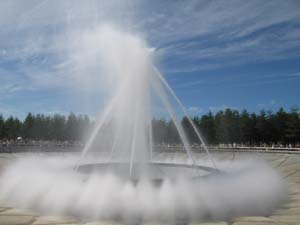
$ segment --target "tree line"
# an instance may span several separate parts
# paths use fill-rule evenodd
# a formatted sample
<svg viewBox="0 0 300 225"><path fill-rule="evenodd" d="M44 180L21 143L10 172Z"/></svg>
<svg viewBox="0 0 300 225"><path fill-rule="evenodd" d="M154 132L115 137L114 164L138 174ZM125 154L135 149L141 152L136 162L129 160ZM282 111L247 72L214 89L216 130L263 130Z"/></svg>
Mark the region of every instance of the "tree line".
<svg viewBox="0 0 300 225"><path fill-rule="evenodd" d="M16 140L19 136L26 140L41 140L70 141L81 141L85 139L86 133L90 128L92 123L87 115L81 115L77 116L73 113L70 113L67 117L63 115L57 114L52 116L48 116L41 114L35 115L29 112L23 122L16 117L11 116L6 119L5 120L1 114L0 117L0 140Z"/></svg>
<svg viewBox="0 0 300 225"><path fill-rule="evenodd" d="M299 108L293 108L288 112L281 108L276 112L262 110L260 113L250 113L246 110L240 111L227 108L214 113L210 112L199 117L192 118L193 121L202 134L202 135L207 144L233 144L233 143L249 145L274 144L289 144L296 145L300 143L300 123ZM179 137L174 125L171 121L160 119L153 120L154 136L155 143L178 143ZM187 118L185 116L181 122L191 143L199 143L197 136Z"/></svg>
<svg viewBox="0 0 300 225"><path fill-rule="evenodd" d="M260 113L250 113L246 110L240 111L227 108L214 113L210 112L199 117L191 118L196 126L201 132L205 140L209 144L223 144L242 143L248 145L273 144L291 144L295 145L300 143L300 122L299 109L296 108L286 111L282 108L275 112L262 110ZM76 115L72 112L67 116L57 114L50 116L29 113L23 121L15 117L11 116L6 119L0 115L0 140L16 140L19 136L26 140L44 140L67 141L84 141L94 125L94 121L90 119L87 115ZM152 123L153 133L153 139L155 143L171 143L175 144L180 143L180 139L174 123L167 119L153 119ZM199 143L197 136L187 118L183 117L181 121L183 127L191 143Z"/></svg>

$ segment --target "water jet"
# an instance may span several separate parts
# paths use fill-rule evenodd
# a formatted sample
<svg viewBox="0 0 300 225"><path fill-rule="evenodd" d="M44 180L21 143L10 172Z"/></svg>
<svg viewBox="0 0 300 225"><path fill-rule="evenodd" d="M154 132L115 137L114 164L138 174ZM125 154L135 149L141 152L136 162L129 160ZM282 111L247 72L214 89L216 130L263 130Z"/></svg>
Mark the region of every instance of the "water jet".
<svg viewBox="0 0 300 225"><path fill-rule="evenodd" d="M110 27L100 28L100 32L103 32L112 39L123 44L120 49L115 49L115 45L107 40L101 39L107 51L114 56L105 60L109 67L116 66L122 68L117 76L119 79L115 91L100 117L98 119L94 130L84 149L78 162L75 168L81 171L87 168L106 168L106 172L116 166L122 165L122 173L128 172L128 177L132 177L139 170L146 170L150 169L152 174L156 165L161 170L165 167L170 167L170 164L166 165L153 162L152 118L153 98L157 98L165 108L173 122L183 145L183 149L186 153L190 160L191 165L171 165L178 170L181 167L193 167L196 173L201 173L197 170L205 168L199 166L193 157L193 153L186 134L174 107L171 103L174 99L184 115L189 117L185 108L153 63L153 55L155 51L147 46L145 42L138 37L129 33L123 33L115 30ZM86 155L90 150L96 151L98 147L92 144L96 142L100 145L110 149L110 158L106 164L86 165L82 164ZM195 124L189 118L189 122L193 128L203 146L208 157L211 162L211 171L217 171L216 166ZM101 132L110 132L109 138L101 138ZM126 65L124 63L123 54L119 55L120 52L126 52ZM108 163L112 160L122 162L122 164ZM143 172L143 177L150 173Z"/></svg>
<svg viewBox="0 0 300 225"><path fill-rule="evenodd" d="M203 153L193 152L187 135L181 123L182 114L189 118L186 109L153 62L155 52L141 37L130 32L126 32L109 25L104 25L82 32L80 41L71 46L68 64L76 71L82 72L81 79L83 79L85 69L91 67L102 68L95 76L104 76L113 83L113 88L89 138L79 157L56 158L50 161L50 156L43 158L24 158L11 165L1 176L1 197L21 206L63 214L74 214L87 218L108 219L121 218L125 221L131 221L138 217L144 220L176 221L180 218L184 218L180 221L199 221L205 219L228 219L235 216L269 214L285 197L284 185L280 176L263 163L246 163L242 165L228 166L214 160L205 144L201 134L191 119L188 120L204 149ZM159 161L158 153L154 151L152 123L153 112L157 104L161 104L176 128L182 144L182 151L187 159L175 162ZM108 152L104 159L92 154L96 152ZM90 56L92 62L86 60L86 56ZM207 160L200 160L207 156Z"/></svg>

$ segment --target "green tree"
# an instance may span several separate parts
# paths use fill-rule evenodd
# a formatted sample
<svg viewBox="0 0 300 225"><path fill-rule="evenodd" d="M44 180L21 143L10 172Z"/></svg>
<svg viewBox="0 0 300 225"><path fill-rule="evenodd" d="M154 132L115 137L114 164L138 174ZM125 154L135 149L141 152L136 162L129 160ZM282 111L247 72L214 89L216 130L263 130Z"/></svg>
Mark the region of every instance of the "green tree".
<svg viewBox="0 0 300 225"><path fill-rule="evenodd" d="M198 123L199 123L200 130L201 130L204 137L204 138L208 144L215 144L217 143L216 132L216 126L214 117L212 113L210 111L207 115L203 115Z"/></svg>
<svg viewBox="0 0 300 225"><path fill-rule="evenodd" d="M248 110L243 110L240 117L240 123L239 121L240 126L240 130L241 142L247 144L253 144L255 141L255 122L248 112L246 111Z"/></svg>
<svg viewBox="0 0 300 225"><path fill-rule="evenodd" d="M5 123L4 119L2 115L0 115L0 140L3 139L4 139L5 133L4 129L5 125Z"/></svg>
<svg viewBox="0 0 300 225"><path fill-rule="evenodd" d="M21 123L18 119L11 116L5 121L4 127L5 131L5 136L6 138L11 140L15 139L19 136L21 135Z"/></svg>
<svg viewBox="0 0 300 225"><path fill-rule="evenodd" d="M194 129L189 120L185 115L182 119L181 123L186 135L187 135L188 141L191 143L199 143L200 141L198 140L196 132L195 133ZM195 120L194 118L193 120Z"/></svg>
<svg viewBox="0 0 300 225"><path fill-rule="evenodd" d="M170 121L166 123L167 127L166 126L167 133L167 139L166 137L167 143L178 143L180 142L180 138L177 130L175 125L173 121Z"/></svg>
<svg viewBox="0 0 300 225"><path fill-rule="evenodd" d="M152 133L154 143L164 143L168 141L167 132L168 134L167 127L167 122L163 119L153 119L152 122Z"/></svg>
<svg viewBox="0 0 300 225"><path fill-rule="evenodd" d="M86 115L80 115L78 118L78 127L76 136L79 138L77 139L82 141L87 139L89 135L89 132L91 128L91 125L89 117Z"/></svg>
<svg viewBox="0 0 300 225"><path fill-rule="evenodd" d="M286 137L288 142L295 145L296 143L300 141L300 125L299 110L297 107L293 107L290 112L289 115L287 122Z"/></svg>
<svg viewBox="0 0 300 225"><path fill-rule="evenodd" d="M224 110L226 111L221 111L217 113L215 117L216 119L216 135L219 142L220 143L231 143L235 142L236 143L240 142L240 137L239 116L239 112L235 110L227 109Z"/></svg>
<svg viewBox="0 0 300 225"><path fill-rule="evenodd" d="M258 137L258 142L261 143L269 143L271 139L270 136L269 125L269 121L267 120L267 116L265 111L263 109L257 117L256 126Z"/></svg>
<svg viewBox="0 0 300 225"><path fill-rule="evenodd" d="M66 136L67 140L72 140L70 141L78 140L77 131L79 128L77 118L75 114L71 112L68 117L66 124L66 128L65 133L66 131Z"/></svg>
<svg viewBox="0 0 300 225"><path fill-rule="evenodd" d="M49 127L50 131L49 130L49 135L52 140L56 140L61 141L65 140L66 138L65 132L66 120L65 116L57 114L55 114L51 119Z"/></svg>
<svg viewBox="0 0 300 225"><path fill-rule="evenodd" d="M28 113L24 121L23 126L23 134L24 138L28 139L32 139L34 138L33 134L33 130L34 120L35 119L33 114L32 113Z"/></svg>

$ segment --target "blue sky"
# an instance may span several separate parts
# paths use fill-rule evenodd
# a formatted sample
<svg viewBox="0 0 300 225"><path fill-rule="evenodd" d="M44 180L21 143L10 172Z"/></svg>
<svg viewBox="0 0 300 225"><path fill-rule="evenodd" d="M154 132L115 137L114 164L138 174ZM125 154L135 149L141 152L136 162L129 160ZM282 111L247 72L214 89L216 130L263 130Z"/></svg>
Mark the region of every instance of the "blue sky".
<svg viewBox="0 0 300 225"><path fill-rule="evenodd" d="M300 106L300 0L246 1L218 1L184 0L148 1L144 0L118 1L90 0L84 1L62 0L30 0L26 1L16 0L2 0L0 4L0 113L6 116L13 115L22 118L29 112L53 114L73 112L94 115L102 108L102 103L97 104L97 98L93 93L73 92L71 86L72 81L64 78L60 69L65 57L65 47L77 32L104 22L112 23L124 29L142 36L152 48L156 49L156 64L180 98L192 114L200 114L225 108L246 109L257 112L262 109L275 110L282 106L287 109L293 106Z"/></svg>

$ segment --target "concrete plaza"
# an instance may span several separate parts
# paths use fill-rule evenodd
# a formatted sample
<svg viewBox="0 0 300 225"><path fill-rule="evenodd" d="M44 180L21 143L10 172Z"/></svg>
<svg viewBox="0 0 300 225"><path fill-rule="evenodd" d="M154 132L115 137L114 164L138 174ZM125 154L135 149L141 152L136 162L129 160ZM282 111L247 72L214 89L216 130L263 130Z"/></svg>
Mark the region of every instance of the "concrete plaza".
<svg viewBox="0 0 300 225"><path fill-rule="evenodd" d="M289 201L283 205L272 213L272 215L265 217L244 217L234 218L229 221L216 221L201 223L197 224L218 225L285 225L300 224L300 154L265 153L257 153L222 152L220 153L214 153L215 157L221 160L237 160L244 157L255 157L262 158L271 164L284 178L288 182L289 194ZM116 222L104 221L87 221L83 222L78 219L70 217L66 217L43 215L28 209L14 208L6 203L0 203L0 225L77 225L110 225L117 224ZM0 156L0 163L1 169L10 164L17 156L17 154L6 154L2 153Z"/></svg>

